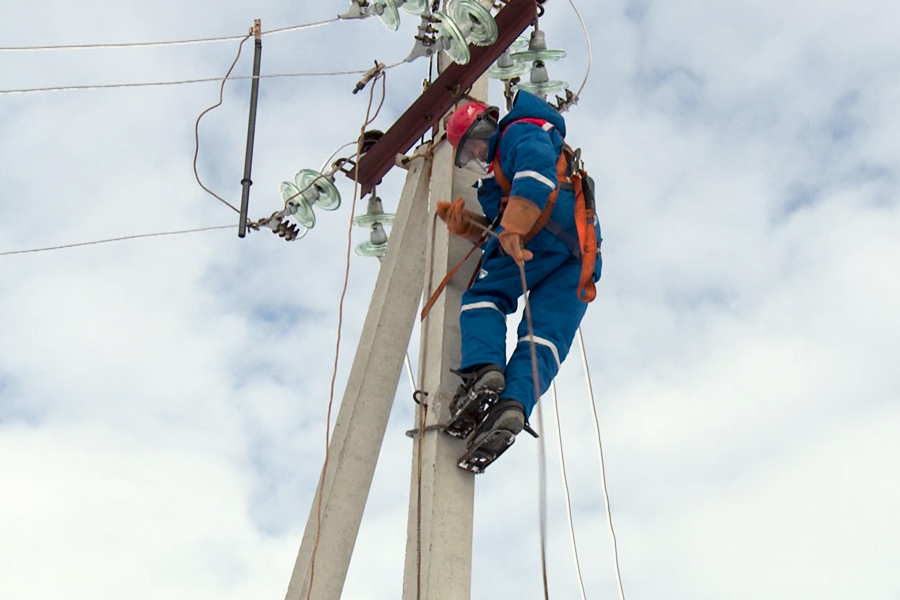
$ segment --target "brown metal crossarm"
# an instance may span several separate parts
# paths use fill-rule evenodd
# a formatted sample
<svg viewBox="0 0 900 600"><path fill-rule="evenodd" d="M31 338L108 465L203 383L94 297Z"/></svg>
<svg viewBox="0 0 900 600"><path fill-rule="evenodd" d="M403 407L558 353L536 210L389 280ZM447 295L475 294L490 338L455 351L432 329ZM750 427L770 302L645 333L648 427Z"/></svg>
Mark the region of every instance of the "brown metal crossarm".
<svg viewBox="0 0 900 600"><path fill-rule="evenodd" d="M396 156L406 152L429 129L465 94L478 79L536 18L536 0L511 0L496 16L499 32L497 42L487 47L471 46L471 60L465 65L451 64L441 74L406 111L373 147L362 156L357 167L362 195L369 194L394 165ZM351 171L349 177L354 180L356 173Z"/></svg>

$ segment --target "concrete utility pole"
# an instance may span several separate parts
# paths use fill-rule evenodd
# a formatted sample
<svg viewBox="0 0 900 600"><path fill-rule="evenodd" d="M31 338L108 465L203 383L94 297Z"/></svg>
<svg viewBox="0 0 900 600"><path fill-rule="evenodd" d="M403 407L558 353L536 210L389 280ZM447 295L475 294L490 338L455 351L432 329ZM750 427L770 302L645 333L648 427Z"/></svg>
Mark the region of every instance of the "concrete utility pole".
<svg viewBox="0 0 900 600"><path fill-rule="evenodd" d="M468 600L470 595L474 490L474 474L457 467L457 460L465 451L465 440L451 437L438 430L430 429L414 445L403 600ZM473 256L446 288L427 316L422 328L420 349L419 388L428 393L426 427L448 423L449 405L461 380L449 371L459 367L461 339L459 321L460 301L470 275L477 266L478 256ZM475 174L454 168L454 149L445 141L436 147L431 186L430 221L434 223L436 201L463 197L470 209L477 214L481 212L474 188ZM433 267L426 266L425 300L447 272L457 264L471 247L471 243L451 235L438 219L433 238L429 227L428 263L433 258ZM470 96L484 101L487 96L487 80L483 79L470 91ZM417 408L417 428L421 422L423 407Z"/></svg>
<svg viewBox="0 0 900 600"><path fill-rule="evenodd" d="M435 201L463 196L477 212L473 175L454 169L452 147L444 140L435 147L433 158L424 155L411 161L390 241L379 275L329 447L329 464L316 492L285 600L339 600L348 568L400 376L423 287L427 298L447 272L464 257L471 243L450 235L435 214ZM471 570L474 475L457 467L457 460L464 452L465 442L431 429L414 448L403 600L468 600ZM432 308L422 328L419 387L427 393L427 426L447 422L449 403L459 382L449 370L458 366L460 354L459 305L468 277L464 274L450 283ZM482 81L469 95L486 97L487 83ZM460 272L471 273L477 266L476 256Z"/></svg>
<svg viewBox="0 0 900 600"><path fill-rule="evenodd" d="M446 273L464 257L471 244L450 234L436 216L435 202L463 197L473 211L480 212L473 187L476 175L453 168L454 151L446 141L439 141L432 154L412 159L395 221L329 447L329 461L318 486L285 600L339 600L366 502L423 289L426 300ZM477 256L473 256L434 304L422 328L419 382L425 407L417 408L416 428L425 416L426 431L415 435L403 600L469 600L471 579L474 475L457 467L457 460L465 451L465 442L429 427L448 422L449 404L460 381L448 371L460 364L459 305L468 277L476 267ZM496 18L500 36L494 45L472 47L469 65L441 64L441 75L360 160L354 170L364 194L370 192L396 160L471 87L467 96L487 101L487 80L480 77L508 46L534 21L537 6L533 0L509 0Z"/></svg>
<svg viewBox="0 0 900 600"><path fill-rule="evenodd" d="M402 369L420 297L425 265L428 194L432 166L430 157L420 157L411 161L388 247L378 278L329 446L329 460L314 499L285 600L339 600L344 583Z"/></svg>

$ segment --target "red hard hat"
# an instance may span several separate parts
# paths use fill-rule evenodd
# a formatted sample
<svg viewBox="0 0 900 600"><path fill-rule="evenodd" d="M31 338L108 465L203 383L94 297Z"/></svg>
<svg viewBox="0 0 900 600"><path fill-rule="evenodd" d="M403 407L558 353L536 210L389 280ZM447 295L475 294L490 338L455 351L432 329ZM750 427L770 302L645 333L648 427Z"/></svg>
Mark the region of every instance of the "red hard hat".
<svg viewBox="0 0 900 600"><path fill-rule="evenodd" d="M458 147L461 140L469 129L479 118L484 112L489 111L498 112L496 108L490 107L479 102L470 102L455 110L450 117L447 124L447 140L454 148Z"/></svg>

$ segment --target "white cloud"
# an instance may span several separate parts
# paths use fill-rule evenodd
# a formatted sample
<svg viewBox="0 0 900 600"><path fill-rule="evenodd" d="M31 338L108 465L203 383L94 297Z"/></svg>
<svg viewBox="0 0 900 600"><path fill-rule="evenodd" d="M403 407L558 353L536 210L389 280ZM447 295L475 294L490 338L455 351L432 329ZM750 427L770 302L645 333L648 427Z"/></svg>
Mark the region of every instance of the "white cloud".
<svg viewBox="0 0 900 600"><path fill-rule="evenodd" d="M890 560L898 551L896 435L898 380L898 188L896 6L873 0L859 4L581 3L594 41L594 69L580 104L567 114L572 144L581 146L600 191L605 275L583 325L604 436L609 483L626 591L630 596L678 598L895 598L898 592ZM342 209L324 214L306 239L290 245L263 231L237 241L232 230L0 258L0 578L9 597L277 597L285 592L321 463L352 185L341 175ZM236 215L197 188L191 167L194 119L218 97L216 83L185 87L0 96L0 251L234 222ZM12 7L5 46L240 35L259 16L265 29L329 18L345 5L310 7L204 3L115 6L100 2ZM367 101L352 77L263 80L251 203L253 219L279 209L278 184L300 168L318 169L331 151L357 137ZM473 596L540 593L535 442L524 437L477 484ZM403 375L345 594L374 599L398 596L402 582L409 472L411 404ZM4 88L221 76L235 55L236 43L156 49L4 54ZM616 597L593 430L576 350L559 376L561 413L579 544L589 597ZM400 34L391 34L374 21L344 23L264 39L263 73L365 68L376 58L389 64L408 54L416 20L405 16ZM224 104L201 122L200 172L207 184L236 203L243 160L248 83L228 84ZM339 400L377 270L376 262L353 257L336 391ZM576 595L556 459L550 454L550 593ZM568 49L570 58L550 65L551 76L579 85L587 62L574 14L566 3L547 3L547 42ZM389 71L388 100L376 126L385 130L416 95L428 66L422 61ZM403 177L398 172L378 188L389 211L395 207ZM247 43L238 71L247 74L252 48Z"/></svg>

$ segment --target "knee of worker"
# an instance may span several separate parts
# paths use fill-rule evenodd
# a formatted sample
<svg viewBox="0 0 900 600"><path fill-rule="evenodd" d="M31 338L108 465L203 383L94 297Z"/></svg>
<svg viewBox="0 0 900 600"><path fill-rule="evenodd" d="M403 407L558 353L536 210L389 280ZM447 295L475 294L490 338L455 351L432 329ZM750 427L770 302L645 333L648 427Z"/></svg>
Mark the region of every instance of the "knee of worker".
<svg viewBox="0 0 900 600"><path fill-rule="evenodd" d="M518 281L512 282L518 285L513 285L508 281L488 281L486 277L482 280L477 280L474 285L463 293L461 301L461 310L464 311L475 308L492 308L498 311L503 317L516 311L518 296L521 295L521 285Z"/></svg>
<svg viewBox="0 0 900 600"><path fill-rule="evenodd" d="M561 304L557 310L551 311L538 312L533 309L533 330L535 341L543 356L550 356L560 364L566 359L576 332L586 311L586 304L573 297L571 302ZM520 345L527 340L529 335L527 321L524 317L518 326L518 336Z"/></svg>

